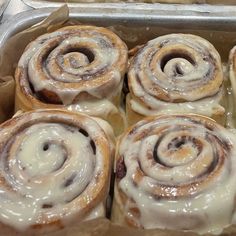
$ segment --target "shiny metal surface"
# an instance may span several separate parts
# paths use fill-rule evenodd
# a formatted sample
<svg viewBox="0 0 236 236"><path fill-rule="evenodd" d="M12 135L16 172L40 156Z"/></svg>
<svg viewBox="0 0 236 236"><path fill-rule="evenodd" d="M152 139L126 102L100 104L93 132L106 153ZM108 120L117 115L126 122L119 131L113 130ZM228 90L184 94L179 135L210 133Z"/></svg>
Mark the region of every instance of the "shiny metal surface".
<svg viewBox="0 0 236 236"><path fill-rule="evenodd" d="M9 3L10 0L0 0L0 17L2 17L4 11L7 7Z"/></svg>
<svg viewBox="0 0 236 236"><path fill-rule="evenodd" d="M5 10L3 14L2 21L3 22L7 20L8 19L12 19L10 18L17 14L22 12L25 11L32 9L32 7L30 7L24 3L20 0L11 0Z"/></svg>
<svg viewBox="0 0 236 236"><path fill-rule="evenodd" d="M209 24L211 23L215 25L219 23L225 25L232 23L236 23L236 6L228 6L192 5L158 4L131 4L127 3L109 4L98 3L96 4L79 4L79 7L70 7L70 16L73 18L78 18L91 20L105 22L109 19L110 22L116 22L121 20L135 22L142 22L148 24L167 24L171 22L178 25L179 22L195 24L206 22ZM15 25L16 27L26 21L30 24L49 15L57 7L47 7L34 10L18 0L12 0L4 14L9 16L21 12L16 17L8 19L11 26ZM2 28L8 30L5 24Z"/></svg>
<svg viewBox="0 0 236 236"><path fill-rule="evenodd" d="M132 2L128 3L123 2L111 3L106 2L106 3L102 2L98 3L93 3L93 0L91 1L87 0L89 1L84 0L84 2L82 3L72 3L68 0L66 4L70 7L82 7L86 6L88 8L121 8L125 9L128 5L129 6L137 8L147 9L158 8L162 8L166 6L171 9L182 9L189 10L206 12L213 11L218 8L219 12L221 7L222 12L223 11L228 11L233 8L236 8L236 6L211 5L205 4L168 4L154 3L156 4L148 3L136 3ZM37 9L38 8L53 7L57 7L61 6L65 4L65 2L61 1L55 1L57 0L52 1L48 0L22 0L25 4L29 6Z"/></svg>
<svg viewBox="0 0 236 236"><path fill-rule="evenodd" d="M100 4L93 4L94 7L87 7L87 4L83 4L79 7L70 8L70 18L78 20L82 23L87 23L109 27L118 26L115 30L130 46L140 44L161 34L180 32L196 33L204 37L217 45L219 49L223 53L227 54L230 47L235 44L236 34L236 7L228 6L209 6L204 7L200 5L195 5L192 7L186 5L150 4L124 4L105 4L100 7ZM16 33L42 20L57 8L43 8L41 9L31 10L20 13L8 19L5 23L0 26L0 48L5 43L7 39ZM229 44L224 44L224 40L228 40ZM23 7L24 11L30 9ZM227 50L223 49L227 46Z"/></svg>

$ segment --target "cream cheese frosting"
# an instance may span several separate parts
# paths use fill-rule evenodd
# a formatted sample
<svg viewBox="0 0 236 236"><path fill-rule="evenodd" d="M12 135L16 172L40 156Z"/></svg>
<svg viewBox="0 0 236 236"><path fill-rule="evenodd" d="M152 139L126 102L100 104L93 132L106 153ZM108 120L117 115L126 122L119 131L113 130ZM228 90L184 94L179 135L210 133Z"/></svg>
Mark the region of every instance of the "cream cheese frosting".
<svg viewBox="0 0 236 236"><path fill-rule="evenodd" d="M146 229L152 229L156 228L193 231L202 234L208 233L217 234L221 233L225 227L235 223L235 205L236 187L235 183L236 173L236 137L234 133L220 126L211 119L195 115L185 115L167 116L168 115L155 118L148 118L138 123L129 130L121 139L118 151L118 159L123 160L124 169L116 166L117 171L127 169L124 175L119 179L120 174L117 175L117 190L116 201L120 204L125 218L134 222L136 226L142 227ZM126 196L124 201L120 196L120 190Z"/></svg>
<svg viewBox="0 0 236 236"><path fill-rule="evenodd" d="M131 100L131 108L137 113L145 116L172 112L173 113L192 112L209 116L213 114L224 114L224 108L219 104L222 97L223 71L220 56L212 44L206 40L198 36L187 34L171 34L169 35L161 36L148 42L139 49L132 58L128 74L129 85Z"/></svg>
<svg viewBox="0 0 236 236"><path fill-rule="evenodd" d="M25 230L35 225L44 225L60 220L62 225L67 223L75 217L77 220L90 219L104 215L105 211L104 204L108 189L112 148L110 141L97 121L84 115L80 115L64 111L54 110L53 112L49 111L40 111L23 114L20 114L1 127L0 150L0 173L1 177L0 194L0 221L20 231Z"/></svg>

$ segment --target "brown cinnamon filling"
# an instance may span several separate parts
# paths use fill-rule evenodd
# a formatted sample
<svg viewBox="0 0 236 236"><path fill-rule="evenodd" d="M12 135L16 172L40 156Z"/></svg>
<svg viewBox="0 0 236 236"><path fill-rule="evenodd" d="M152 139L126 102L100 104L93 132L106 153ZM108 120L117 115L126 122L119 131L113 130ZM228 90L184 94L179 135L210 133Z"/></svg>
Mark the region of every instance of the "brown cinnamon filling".
<svg viewBox="0 0 236 236"><path fill-rule="evenodd" d="M89 135L87 132L88 131L84 131L86 130L80 128L79 131L79 132L85 136L86 137L90 136Z"/></svg>
<svg viewBox="0 0 236 236"><path fill-rule="evenodd" d="M118 178L120 180L125 177L127 170L124 162L124 158L122 157L121 157L117 160L116 167L116 178Z"/></svg>
<svg viewBox="0 0 236 236"><path fill-rule="evenodd" d="M53 204L48 204L50 203L47 204L43 204L42 207L44 209L48 209L53 207Z"/></svg>
<svg viewBox="0 0 236 236"><path fill-rule="evenodd" d="M164 71L164 69L166 65L168 62L169 61L175 58L182 58L188 61L189 61L194 67L196 63L193 58L189 55L183 52L173 52L175 53L170 53L166 55L161 59L160 66L162 71Z"/></svg>
<svg viewBox="0 0 236 236"><path fill-rule="evenodd" d="M194 148L195 146L198 150L197 156L198 155L199 155L202 150L203 147L202 146L201 142L199 141L194 137L188 136L189 137L185 136L180 136L182 137L177 137L172 140L168 145L168 149L178 149L182 147L184 145L190 142L191 142Z"/></svg>
<svg viewBox="0 0 236 236"><path fill-rule="evenodd" d="M45 143L43 146L43 150L46 151L49 149L49 143Z"/></svg>
<svg viewBox="0 0 236 236"><path fill-rule="evenodd" d="M92 140L90 140L90 144L93 151L93 154L96 155L96 146L94 141Z"/></svg>
<svg viewBox="0 0 236 236"><path fill-rule="evenodd" d="M73 173L63 184L64 189L65 188L73 184L74 181L77 175L77 173Z"/></svg>
<svg viewBox="0 0 236 236"><path fill-rule="evenodd" d="M91 63L94 61L95 57L94 53L88 48L82 47L80 48L68 48L68 50L67 50L62 54L64 55L68 53L76 52L80 53L84 55L88 58L90 64Z"/></svg>

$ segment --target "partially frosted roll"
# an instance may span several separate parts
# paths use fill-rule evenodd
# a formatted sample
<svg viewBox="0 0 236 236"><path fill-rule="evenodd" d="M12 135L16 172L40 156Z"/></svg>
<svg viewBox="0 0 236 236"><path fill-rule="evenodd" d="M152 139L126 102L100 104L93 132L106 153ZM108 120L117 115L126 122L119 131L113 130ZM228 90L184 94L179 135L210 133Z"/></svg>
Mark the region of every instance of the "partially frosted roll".
<svg viewBox="0 0 236 236"><path fill-rule="evenodd" d="M113 206L113 221L120 224L147 229L166 229L192 231L202 234L220 234L224 228L236 223L235 207L236 187L235 183L236 175L236 135L232 133L209 118L197 115L163 115L142 120L128 130L121 138L117 147L116 166L115 198ZM165 235L176 235L171 233Z"/></svg>
<svg viewBox="0 0 236 236"><path fill-rule="evenodd" d="M236 98L236 46L232 48L229 55L229 75L232 88L234 99L235 102Z"/></svg>
<svg viewBox="0 0 236 236"><path fill-rule="evenodd" d="M39 37L28 45L19 61L15 76L16 80L16 109L27 110L42 108L60 108L63 106L70 110L82 112L91 115L100 117L110 122L119 134L124 126L124 119L123 114L120 110L120 98L124 74L127 68L127 45L115 34L106 28L84 25L65 27L51 33L43 35Z"/></svg>
<svg viewBox="0 0 236 236"><path fill-rule="evenodd" d="M130 91L127 100L127 112L129 124L132 124L146 116L170 113L187 113L192 112L212 117L224 115L224 108L219 104L223 94L222 88L223 82L223 76L221 60L219 55L215 48L207 41L201 37L187 34L171 34L169 35L161 36L149 42L137 50L134 48L134 55L131 59L131 63L128 74L128 83Z"/></svg>
<svg viewBox="0 0 236 236"><path fill-rule="evenodd" d="M99 217L105 216L105 203L109 188L109 186L113 148L112 144L104 129L100 126L98 122L92 118L82 114L58 110L39 110L36 112L30 112L21 114L4 123L0 127L0 226L1 232L6 232L5 235L19 235L16 231L22 235L34 235L60 229L70 225L77 224L82 221Z"/></svg>

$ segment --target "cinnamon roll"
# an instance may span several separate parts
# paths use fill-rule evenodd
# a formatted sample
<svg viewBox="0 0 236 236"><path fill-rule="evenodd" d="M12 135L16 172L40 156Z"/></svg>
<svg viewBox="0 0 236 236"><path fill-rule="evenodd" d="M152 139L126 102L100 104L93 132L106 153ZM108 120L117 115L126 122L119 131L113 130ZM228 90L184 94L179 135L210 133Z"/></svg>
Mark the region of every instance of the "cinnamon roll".
<svg viewBox="0 0 236 236"><path fill-rule="evenodd" d="M109 182L113 150L112 144L106 132L96 120L84 114L74 113L64 110L39 110L20 114L2 124L0 128L0 223L1 232L6 232L6 235L20 235L16 233L19 232L23 235L34 235L51 231L58 230L74 223L103 216L105 216L105 203L109 187Z"/></svg>
<svg viewBox="0 0 236 236"><path fill-rule="evenodd" d="M24 111L41 108L59 108L64 107L70 110L75 111L83 112L87 114L100 117L111 123L115 129L116 133L120 133L125 124L124 116L120 108L120 99L124 73L126 72L127 66L127 46L119 37L109 30L105 28L85 25L63 27L57 31L43 35L39 37L28 45L19 61L15 76L16 80L16 110L20 109Z"/></svg>
<svg viewBox="0 0 236 236"><path fill-rule="evenodd" d="M165 229L191 231L203 234L208 233L220 233L223 229L236 221L235 207L236 187L235 183L236 175L236 135L218 124L213 119L198 115L164 115L144 119L129 129L121 138L117 147L115 197L113 208L113 221L121 224L148 229Z"/></svg>
<svg viewBox="0 0 236 236"><path fill-rule="evenodd" d="M128 74L128 82L130 93L127 98L127 109L128 123L132 124L146 116L150 116L159 114L174 113L190 113L192 112L212 117L222 117L224 113L224 108L219 104L221 100L223 92L223 76L221 60L219 55L215 48L207 41L201 37L187 34L171 34L162 36L150 41L146 44L137 50L133 49L134 55L131 59L131 63Z"/></svg>

